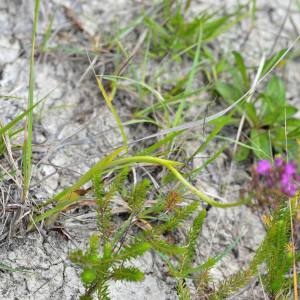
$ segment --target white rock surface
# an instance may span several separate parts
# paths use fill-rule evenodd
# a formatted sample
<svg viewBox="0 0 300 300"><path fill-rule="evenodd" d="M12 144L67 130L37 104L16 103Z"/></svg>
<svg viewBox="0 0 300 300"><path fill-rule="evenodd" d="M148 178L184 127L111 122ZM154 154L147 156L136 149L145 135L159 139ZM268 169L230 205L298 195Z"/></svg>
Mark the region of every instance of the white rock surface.
<svg viewBox="0 0 300 300"><path fill-rule="evenodd" d="M0 37L0 65L4 65L5 64L14 62L15 59L19 56L20 48L19 42L16 40L11 40L7 37Z"/></svg>

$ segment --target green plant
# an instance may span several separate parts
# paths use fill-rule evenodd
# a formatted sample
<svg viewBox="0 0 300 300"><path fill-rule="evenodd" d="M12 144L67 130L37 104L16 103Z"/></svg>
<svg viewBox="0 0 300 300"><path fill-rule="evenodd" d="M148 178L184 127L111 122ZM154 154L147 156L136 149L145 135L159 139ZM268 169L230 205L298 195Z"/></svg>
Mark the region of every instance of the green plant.
<svg viewBox="0 0 300 300"><path fill-rule="evenodd" d="M203 13L189 21L186 15L186 12L190 5L181 1L175 3L174 1L162 1L160 8L156 13L144 17L144 22L148 29L149 42L148 53L147 57L157 63L162 61L162 63L156 72L151 75L150 82L154 85L162 77L164 73L168 73L172 64L177 63L185 59L194 61L192 67L185 72L184 70L177 79L173 75L171 80L163 82L162 85L167 84L172 86L170 90L164 91L163 96L164 101L157 102L137 112L137 116L149 117L149 113L155 111L156 115L162 107L164 111L164 119L168 121L167 126L175 126L184 122L184 113L191 104L187 101L195 96L199 97L201 93L209 90L209 85L201 88L194 88L196 78L204 73L210 74L209 54L208 43L215 39L239 22L245 15L241 6L234 14L227 14L221 17L216 13ZM169 121L173 118L168 111L175 110L175 119L171 122Z"/></svg>
<svg viewBox="0 0 300 300"><path fill-rule="evenodd" d="M288 207L283 207L285 208L280 209L273 215L273 219L271 224L267 226L268 251L265 255L265 261L267 268L267 273L262 276L263 283L267 290L272 296L276 296L279 292L281 290L285 289L289 290L291 283L291 279L287 275L292 268L292 256L289 249L290 235L290 213Z"/></svg>
<svg viewBox="0 0 300 300"><path fill-rule="evenodd" d="M166 194L158 194L156 199L151 206L145 205L147 196L152 193L152 186L148 180L142 180L130 189L128 179L128 168L119 171L107 188L97 175L93 179L93 187L96 204L98 233L91 235L89 245L85 251L79 250L70 253L70 260L82 268L81 279L86 288L85 294L80 299L92 299L92 295L96 293L99 299L109 299L108 285L110 280L142 281L144 277L143 272L130 263L133 259L151 250L159 254L169 267L170 275L176 278L178 283L178 294L181 299L189 299L189 292L184 283L186 278L198 274L198 278L202 276L224 256L227 252L212 258L198 266L193 265L196 254L197 241L207 212L203 209L199 211L199 202L192 202L183 207L177 206L184 202L183 196L177 192L171 190ZM128 215L120 227L113 226L112 199L118 195L127 202L128 208ZM164 236L172 236L179 226L184 225L198 210L185 242L183 241L178 245L168 242ZM134 224L144 230L137 232L133 230ZM123 189L126 183L127 188Z"/></svg>
<svg viewBox="0 0 300 300"><path fill-rule="evenodd" d="M206 275L210 268L214 266L221 258L221 256L212 258L210 258L205 262L197 266L195 266L197 243L198 238L201 232L202 227L204 220L206 216L206 210L201 210L194 219L189 231L186 241L186 245L183 252L178 256L177 260L173 264L168 257L163 257L168 265L170 273L177 281L177 290L179 299L190 299L190 292L188 288L185 283L187 278L191 278L195 279L196 275L199 283L202 277Z"/></svg>
<svg viewBox="0 0 300 300"><path fill-rule="evenodd" d="M300 120L294 116L298 110L295 106L288 104L286 98L285 86L282 80L274 74L269 80L264 90L257 94L250 97L244 102L238 105L232 115L232 124L240 125L243 132L242 143L246 146L240 148L235 159L242 160L248 157L251 149L255 156L261 159L270 159L275 153L284 153L288 149L289 155L292 159L296 159L299 147L295 141L300 137ZM220 80L215 83L215 88L219 95L229 104L240 98L250 87L250 77L243 58L239 52L233 52L234 60L233 66L228 62L229 66L223 68L229 71L231 82ZM262 73L262 77L271 69L281 56L284 49L266 61ZM245 122L239 121L241 117Z"/></svg>
<svg viewBox="0 0 300 300"><path fill-rule="evenodd" d="M177 53L185 53L192 57L194 57L200 33L201 36L201 40L206 43L214 39L237 23L244 17L240 10L237 11L231 15L226 15L219 18L216 13L204 13L190 21L186 21L185 13L188 9L183 9L182 4L173 5L172 1L163 1L162 10L153 17L149 16L145 18L145 23L149 30L151 35L151 41L150 52L157 57L162 57L168 54L174 55L178 58L181 56Z"/></svg>
<svg viewBox="0 0 300 300"><path fill-rule="evenodd" d="M128 169L127 168L118 172L113 181L105 190L103 183L96 174L93 178L93 188L96 199L96 207L99 233L91 236L89 246L85 252L78 250L70 254L70 260L82 267L81 279L86 288L86 292L80 299L91 299L92 295L96 292L99 299L109 299L108 286L109 280L116 280L139 281L143 280L144 276L143 272L137 268L129 264L132 259L142 255L151 249L154 249L167 255L176 255L185 251L182 247L171 245L161 239L163 234L166 230L171 231L192 213L194 212L198 205L191 204L184 215L180 209L176 214L175 203L171 204L167 197L159 201L151 207L147 208L145 203L150 187L150 182L144 179L135 185L132 189L124 188L124 184L128 185L127 177ZM112 227L113 215L111 210L112 206L112 199L117 195L121 195L128 205L128 217L119 228ZM148 225L146 231L133 234L132 228L136 223L142 221ZM169 213L166 212L167 219L163 220L162 223L156 226L159 222L159 216L168 207ZM157 217L152 225L148 222L158 213Z"/></svg>
<svg viewBox="0 0 300 300"><path fill-rule="evenodd" d="M101 255L99 251L100 239L97 235L91 235L88 249L84 252L78 250L70 254L71 261L79 265L83 268L81 275L81 279L86 288L86 293L79 299L92 299L92 296L96 291L98 295L98 299L109 299L108 286L108 280L115 280L140 281L144 279L144 273L137 268L131 266L125 267L124 263L143 254L150 249L150 243L139 241L137 240L123 248L122 250L117 252L112 248L112 244L107 240L103 245L103 250Z"/></svg>
<svg viewBox="0 0 300 300"><path fill-rule="evenodd" d="M122 193L124 189L123 187L128 173L128 169L122 169L105 192L103 183L101 181L99 176L93 174L93 188L95 196L97 216L97 221L99 233L91 235L88 249L84 252L80 250L75 251L70 254L71 261L79 265L83 268L81 275L81 279L86 288L86 292L80 299L92 299L92 295L97 291L98 299L109 299L108 284L108 280L118 280L139 281L144 278L144 274L138 269L132 266L125 266L124 263L128 262L132 259L142 255L150 249L150 243L143 241L138 237L132 237L129 242L125 240L128 232L133 224L133 217L136 211L140 209L141 205L145 199L147 188L143 181L136 186L129 203L132 213L118 230L112 226L113 215L111 210L112 200L118 193Z"/></svg>
<svg viewBox="0 0 300 300"><path fill-rule="evenodd" d="M221 283L216 291L208 298L213 300L224 299L233 294L248 283L250 279L259 274L262 280L263 287L272 299L278 299L277 296L281 297L280 299L284 299L290 295L290 292L293 285L293 278L289 276L289 272L293 269L293 259L299 261L300 255L299 251L294 254L291 247L292 232L291 231L291 217L293 218L297 210L297 197L295 197L290 200L292 203L292 210L289 209L289 203L287 202L279 208L271 215L264 218L266 227L266 236L258 249L257 249L253 258L249 265L249 267L230 276ZM260 268L264 263L266 267L265 269ZM297 290L297 285L293 287Z"/></svg>

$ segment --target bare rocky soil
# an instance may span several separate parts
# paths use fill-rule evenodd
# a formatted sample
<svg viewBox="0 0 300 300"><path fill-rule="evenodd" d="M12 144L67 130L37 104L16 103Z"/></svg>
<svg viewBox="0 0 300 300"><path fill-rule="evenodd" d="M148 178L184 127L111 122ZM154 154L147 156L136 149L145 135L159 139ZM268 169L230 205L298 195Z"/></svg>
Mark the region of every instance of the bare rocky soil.
<svg viewBox="0 0 300 300"><path fill-rule="evenodd" d="M32 201L42 201L73 182L82 173L122 141L114 120L99 93L84 49L91 49L91 37L101 42L104 36L111 35L143 11L149 9L149 4L142 0L86 1L49 0L41 2L38 38L40 43L53 14L52 34L48 46L57 47L53 52L37 53L36 94L37 99L47 96L47 100L35 110L34 147L34 166L32 182ZM43 229L38 232L10 238L9 224L15 217L13 211L8 219L1 217L0 232L1 242L0 261L14 269L13 273L0 265L0 299L78 299L83 290L79 277L79 270L67 259L68 251L84 245L87 237L96 229L92 212L70 217L66 215L63 220L69 240L60 233ZM0 120L5 124L24 109L27 95L28 72L34 0L0 0L0 95L18 96L18 99L0 99ZM249 64L256 64L263 53L268 54L290 45L300 32L300 13L293 1L270 1L258 0L256 21L252 25L248 19L221 37L215 47L221 47L224 52L234 50L242 51ZM236 250L225 257L211 273L216 282L246 265L264 236L264 229L258 217L249 208L242 207L225 210L210 208L198 249L199 263L207 257L221 252L237 238L242 237ZM174 279L169 278L160 259L150 253L135 262L146 274L145 280L138 284L112 282L110 288L112 300L155 299L177 299ZM211 194L218 195L232 201L238 197L238 191L250 177L242 167L230 163L230 157L224 154L197 179L197 186ZM299 59L295 59L286 65L283 75L286 81L289 100L300 108ZM1 210L9 204L18 204L18 181L7 180L0 183ZM220 11L230 11L242 1L192 1L191 15L196 15L203 10L220 7ZM113 51L99 51L94 69L100 73L109 73L116 58ZM249 286L231 299L264 299L259 283L255 279ZM130 95L118 94L117 99L123 120L129 116L126 104L135 101ZM199 141L194 141L187 145L188 152L198 147ZM62 45L74 49L72 54L62 50ZM4 158L0 163L4 167L8 164L9 158ZM201 164L202 158L194 160L194 167ZM20 159L14 156L16 165L20 165ZM22 134L15 143L22 143ZM80 22L76 24L73 13ZM193 292L193 284L189 283Z"/></svg>

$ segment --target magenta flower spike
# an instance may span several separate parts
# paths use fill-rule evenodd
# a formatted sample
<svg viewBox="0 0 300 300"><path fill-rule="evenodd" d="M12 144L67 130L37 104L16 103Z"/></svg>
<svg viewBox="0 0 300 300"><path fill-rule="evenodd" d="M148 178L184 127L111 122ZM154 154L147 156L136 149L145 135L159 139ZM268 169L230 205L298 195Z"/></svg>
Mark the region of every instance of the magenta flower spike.
<svg viewBox="0 0 300 300"><path fill-rule="evenodd" d="M256 168L256 172L261 175L267 175L271 172L272 168L272 163L271 165L270 161L266 160L260 160L257 164Z"/></svg>
<svg viewBox="0 0 300 300"><path fill-rule="evenodd" d="M293 161L287 162L281 157L277 157L274 161L274 166L270 161L266 160L259 160L256 166L256 171L258 175L261 175L261 179L262 184L264 184L266 188L277 188L281 190L281 192L290 197L294 196L297 192L300 186L300 175L297 171L297 164Z"/></svg>
<svg viewBox="0 0 300 300"><path fill-rule="evenodd" d="M296 175L297 171L297 167L295 163L293 161L291 162L286 163L285 167L284 168L283 173L289 176L293 176Z"/></svg>
<svg viewBox="0 0 300 300"><path fill-rule="evenodd" d="M282 184L281 191L284 193L288 196L291 197L295 195L297 191L297 187L295 183L291 182L289 182L287 183L283 185Z"/></svg>

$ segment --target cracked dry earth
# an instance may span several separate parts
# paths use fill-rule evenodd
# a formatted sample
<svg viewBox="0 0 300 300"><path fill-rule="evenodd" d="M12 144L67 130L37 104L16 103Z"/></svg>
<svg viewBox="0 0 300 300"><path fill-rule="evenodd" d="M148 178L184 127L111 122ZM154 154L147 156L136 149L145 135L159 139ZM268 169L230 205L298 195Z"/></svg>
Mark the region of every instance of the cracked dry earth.
<svg viewBox="0 0 300 300"><path fill-rule="evenodd" d="M53 24L49 44L55 52L37 53L36 74L36 99L47 96L47 100L35 110L34 141L34 165L32 183L32 201L42 201L70 184L93 164L122 141L114 120L100 97L84 49L91 49L91 36L100 39L105 35L111 35L147 8L146 1L131 0L89 1L82 0L74 1L52 0L41 2L38 36L39 43L53 15ZM14 269L10 270L0 264L0 299L78 299L83 290L79 277L79 270L67 259L68 251L84 246L84 241L95 228L93 211L73 217L64 216L63 222L70 239L55 231L43 231L10 238L8 225L14 215L10 215L8 220L1 217L1 240L10 240L1 244L0 262ZM0 99L0 120L5 124L24 109L27 95L28 62L34 0L0 0L0 95L18 96L17 99ZM225 249L240 235L241 239L236 250L225 257L211 272L216 282L247 264L265 234L259 219L250 209L243 207L225 210L211 208L209 212L197 250L198 262ZM257 0L257 19L252 28L246 19L236 28L222 35L215 47L222 46L222 51L241 50L249 64L257 64L262 53L270 53L291 44L300 31L300 15L293 1L263 1ZM155 299L177 299L174 279L169 278L161 260L153 254L149 253L133 263L146 272L145 280L137 284L111 282L110 291L112 300ZM229 157L224 153L214 164L210 165L197 180L197 186L209 193L223 197L232 201L238 197L238 191L249 178L243 167L232 164L230 173ZM286 82L289 101L300 108L299 60L292 60L281 73ZM191 14L196 15L204 9L212 9L212 3L222 11L232 11L241 1L219 1L192 1ZM98 55L95 65L96 72L110 74L116 57L115 52L102 50ZM3 207L19 204L11 202L11 195L18 199L17 184L8 179L1 182L1 202ZM253 280L248 286L230 299L264 299L262 290L257 280ZM116 101L119 105L122 119L127 121L130 116L126 103L134 102L131 95L118 93ZM197 141L189 141L185 146L192 153L198 146ZM71 14L77 15L83 29L78 27ZM69 47L81 50L70 53L61 50ZM195 288L192 282L187 282L196 300ZM16 137L15 144L22 144L22 135ZM207 155L213 154L214 144L207 149ZM194 161L195 168L203 162L199 158ZM5 167L8 162L4 158L0 163ZM128 48L133 48L134 41L129 41ZM20 165L19 159L15 158L15 164Z"/></svg>

